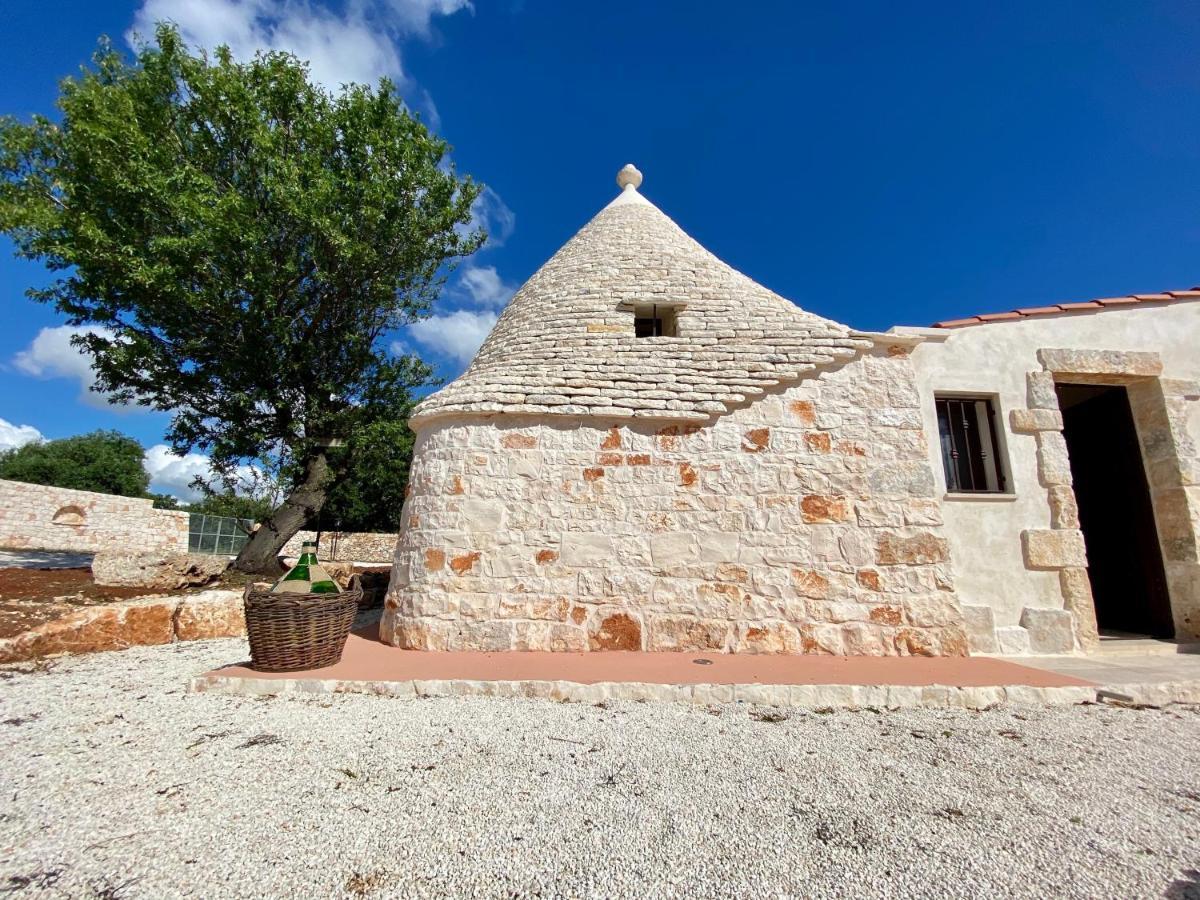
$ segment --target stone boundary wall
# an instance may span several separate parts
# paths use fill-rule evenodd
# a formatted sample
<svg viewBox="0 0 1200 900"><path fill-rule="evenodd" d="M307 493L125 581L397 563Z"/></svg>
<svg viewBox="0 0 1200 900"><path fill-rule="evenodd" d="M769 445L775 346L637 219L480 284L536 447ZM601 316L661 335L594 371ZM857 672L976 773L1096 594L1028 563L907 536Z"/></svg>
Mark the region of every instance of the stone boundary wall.
<svg viewBox="0 0 1200 900"><path fill-rule="evenodd" d="M391 564L396 549L397 535L393 533L362 533L323 531L320 535L319 558L325 561L334 561ZM301 531L284 546L281 555L288 557L298 557L303 540L317 540L317 533L312 531Z"/></svg>
<svg viewBox="0 0 1200 900"><path fill-rule="evenodd" d="M10 638L0 640L0 663L20 662L65 653L87 653L126 649L135 646L160 645L174 642L241 636L246 634L241 591L215 589L184 596L149 596L116 603L84 607Z"/></svg>
<svg viewBox="0 0 1200 900"><path fill-rule="evenodd" d="M511 416L433 422L419 433L381 634L386 642L422 650L652 650L889 655L964 655L967 648L908 350L889 345L837 369L769 394L707 424Z"/></svg>
<svg viewBox="0 0 1200 900"><path fill-rule="evenodd" d="M188 549L189 514L183 511L155 510L150 499L134 498L4 480L0 480L0 547L7 549L94 552L105 550L186 553Z"/></svg>

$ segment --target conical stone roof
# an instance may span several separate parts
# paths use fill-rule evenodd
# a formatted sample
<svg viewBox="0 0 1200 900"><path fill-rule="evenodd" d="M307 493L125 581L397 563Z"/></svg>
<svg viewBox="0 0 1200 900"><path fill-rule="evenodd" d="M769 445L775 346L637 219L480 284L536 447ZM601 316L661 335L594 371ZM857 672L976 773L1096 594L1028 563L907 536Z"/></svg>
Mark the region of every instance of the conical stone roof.
<svg viewBox="0 0 1200 900"><path fill-rule="evenodd" d="M467 370L461 376L417 405L411 420L414 426L451 414L522 414L707 421L778 385L796 382L825 366L854 357L872 344L842 324L810 314L718 260L637 191L642 175L627 165L617 178L623 192L588 223L523 285L509 303ZM674 312L678 336L635 337L633 310L652 306Z"/></svg>

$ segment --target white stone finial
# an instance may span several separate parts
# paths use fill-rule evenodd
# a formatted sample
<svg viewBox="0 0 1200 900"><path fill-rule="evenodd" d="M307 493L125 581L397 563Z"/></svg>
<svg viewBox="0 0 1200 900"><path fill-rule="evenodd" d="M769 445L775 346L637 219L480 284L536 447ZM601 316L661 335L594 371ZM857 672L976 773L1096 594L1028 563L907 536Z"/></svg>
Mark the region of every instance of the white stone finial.
<svg viewBox="0 0 1200 900"><path fill-rule="evenodd" d="M632 164L626 164L618 173L616 179L618 186L624 190L631 188L635 190L640 187L643 179L642 173Z"/></svg>

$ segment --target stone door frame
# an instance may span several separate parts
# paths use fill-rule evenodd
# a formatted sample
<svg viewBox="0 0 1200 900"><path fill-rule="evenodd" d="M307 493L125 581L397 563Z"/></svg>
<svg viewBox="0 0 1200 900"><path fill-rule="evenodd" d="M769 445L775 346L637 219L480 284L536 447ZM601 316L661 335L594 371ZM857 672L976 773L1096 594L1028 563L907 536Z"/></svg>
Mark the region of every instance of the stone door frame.
<svg viewBox="0 0 1200 900"><path fill-rule="evenodd" d="M1200 640L1200 455L1187 430L1188 406L1200 398L1200 386L1196 382L1162 377L1162 362L1159 353L1046 348L1036 352L1043 369L1027 372L1028 408L1011 410L1010 423L1013 432L1036 436L1038 480L1046 490L1050 514L1049 529L1026 529L1021 535L1025 568L1038 571L1057 571L1065 610L1071 614L1075 643L1084 652L1094 651L1098 643L1096 615L1088 577L1086 556L1055 385L1062 382L1124 386L1127 390L1149 485L1177 640ZM1043 611L1025 608L1021 623L1032 631Z"/></svg>

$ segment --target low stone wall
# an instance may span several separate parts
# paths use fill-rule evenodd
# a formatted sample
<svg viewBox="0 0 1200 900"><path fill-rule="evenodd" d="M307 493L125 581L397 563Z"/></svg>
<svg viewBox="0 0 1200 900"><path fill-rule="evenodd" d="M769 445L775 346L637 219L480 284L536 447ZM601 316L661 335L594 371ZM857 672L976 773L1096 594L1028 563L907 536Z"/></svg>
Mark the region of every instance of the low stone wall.
<svg viewBox="0 0 1200 900"><path fill-rule="evenodd" d="M396 549L397 535L393 533L363 533L323 531L320 535L319 557L326 561L366 562L391 563ZM303 530L290 540L283 549L282 555L286 557L298 557L302 542L316 540L317 532Z"/></svg>
<svg viewBox="0 0 1200 900"><path fill-rule="evenodd" d="M182 641L241 636L245 631L241 591L213 590L185 596L139 598L124 602L82 608L9 639L0 639L0 663L20 662L63 653L86 653L126 649L133 646L156 645Z"/></svg>
<svg viewBox="0 0 1200 900"><path fill-rule="evenodd" d="M189 515L184 511L154 510L151 500L0 480L0 547L11 549L98 552L103 550L185 552L188 548Z"/></svg>

